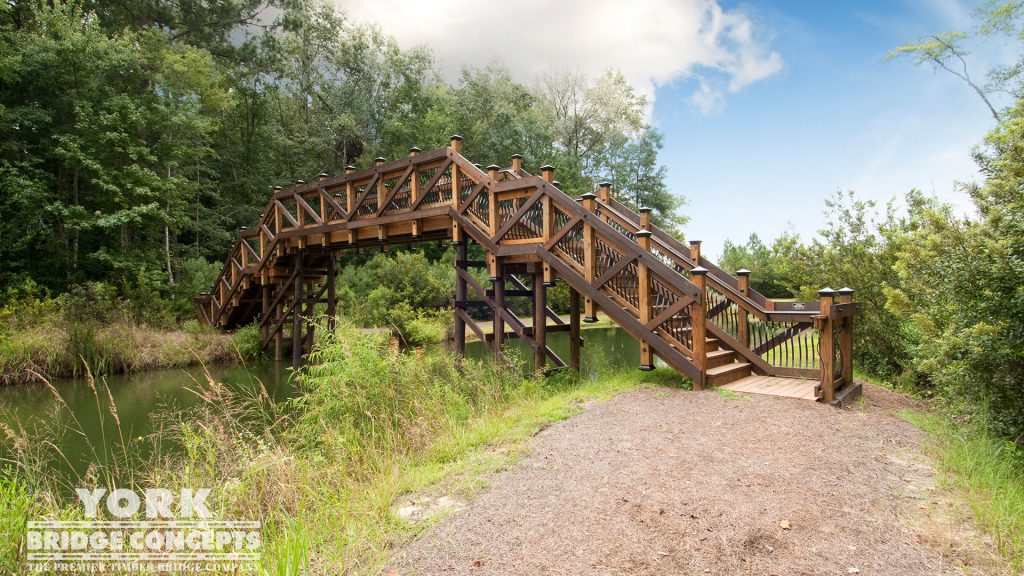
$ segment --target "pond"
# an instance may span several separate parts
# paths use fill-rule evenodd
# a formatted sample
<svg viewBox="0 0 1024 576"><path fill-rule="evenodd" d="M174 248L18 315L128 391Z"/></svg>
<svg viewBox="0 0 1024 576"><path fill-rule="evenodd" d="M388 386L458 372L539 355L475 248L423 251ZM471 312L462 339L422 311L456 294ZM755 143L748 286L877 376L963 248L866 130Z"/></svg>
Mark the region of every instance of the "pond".
<svg viewBox="0 0 1024 576"><path fill-rule="evenodd" d="M84 380L54 380L53 385L66 407L43 384L0 387L0 421L14 428L43 429L52 446L43 446L39 453L53 469L72 478L83 475L91 464L102 459L106 451L119 449L122 435L125 441L152 433L156 420L150 415L185 408L201 401L195 392L198 382L205 382L205 375L200 367L164 370L125 375L110 375L96 381L100 399L96 398ZM583 329L584 346L581 351L583 376L591 379L610 371L639 366L639 344L620 328L612 327ZM246 365L210 367L211 378L228 385L258 391L261 382L271 397L279 401L295 395L289 362L263 361ZM510 339L505 348L520 358L525 371L530 369L532 357L527 344L517 339ZM548 336L548 344L559 356L568 361L568 333L554 333ZM486 359L489 353L480 342L469 342L467 346L467 357ZM110 413L104 382L116 407L119 427ZM0 458L10 458L8 442L0 440Z"/></svg>

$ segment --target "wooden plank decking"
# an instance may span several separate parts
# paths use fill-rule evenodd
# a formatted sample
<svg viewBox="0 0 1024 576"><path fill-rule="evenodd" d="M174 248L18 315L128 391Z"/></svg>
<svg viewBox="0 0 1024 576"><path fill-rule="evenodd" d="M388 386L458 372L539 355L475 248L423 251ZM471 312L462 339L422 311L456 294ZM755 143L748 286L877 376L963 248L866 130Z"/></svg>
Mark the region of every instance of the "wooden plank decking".
<svg viewBox="0 0 1024 576"><path fill-rule="evenodd" d="M815 387L818 383L816 380L756 375L754 375L717 387L733 391L776 396L816 400Z"/></svg>

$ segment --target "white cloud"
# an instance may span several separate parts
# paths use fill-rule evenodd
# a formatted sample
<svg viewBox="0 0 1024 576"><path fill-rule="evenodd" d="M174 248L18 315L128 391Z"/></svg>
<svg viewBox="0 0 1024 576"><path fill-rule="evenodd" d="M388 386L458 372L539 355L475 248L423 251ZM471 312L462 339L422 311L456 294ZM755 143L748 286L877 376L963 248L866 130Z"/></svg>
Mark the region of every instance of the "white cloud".
<svg viewBox="0 0 1024 576"><path fill-rule="evenodd" d="M610 68L617 69L652 102L657 86L700 75L699 88L692 101L706 112L720 106L725 92L735 92L782 69L782 58L770 49L764 33L742 10L723 10L716 0L652 0L633 2L602 0L523 0L513 3L475 2L471 0L333 0L356 22L375 23L405 46L427 45L433 52L446 79L456 81L464 65L483 66L497 59L505 63L520 82L533 83L544 72L555 70L578 70L593 78Z"/></svg>

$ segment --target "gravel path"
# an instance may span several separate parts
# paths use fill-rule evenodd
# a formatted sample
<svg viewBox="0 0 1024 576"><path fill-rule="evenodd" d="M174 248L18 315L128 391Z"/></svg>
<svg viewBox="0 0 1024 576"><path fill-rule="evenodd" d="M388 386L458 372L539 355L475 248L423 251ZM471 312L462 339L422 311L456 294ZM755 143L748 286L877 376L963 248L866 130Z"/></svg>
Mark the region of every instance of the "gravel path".
<svg viewBox="0 0 1024 576"><path fill-rule="evenodd" d="M711 392L696 393L671 389L644 389L590 405L583 413L539 432L528 455L514 467L493 477L487 490L405 548L396 551L384 574L609 574L762 574L766 575L841 574L934 575L972 573L1000 573L999 565L969 524L961 507L936 488L934 471L921 453L922 433L895 414L912 404L906 397L866 384L866 406L842 411L806 401L765 397L728 397Z"/></svg>

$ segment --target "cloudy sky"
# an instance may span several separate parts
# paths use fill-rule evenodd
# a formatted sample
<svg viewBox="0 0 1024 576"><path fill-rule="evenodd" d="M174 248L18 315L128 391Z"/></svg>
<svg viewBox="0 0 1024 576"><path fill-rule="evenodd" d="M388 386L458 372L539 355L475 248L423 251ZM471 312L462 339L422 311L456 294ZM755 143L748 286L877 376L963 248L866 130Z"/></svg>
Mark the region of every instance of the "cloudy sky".
<svg viewBox="0 0 1024 576"><path fill-rule="evenodd" d="M652 100L651 122L666 135L661 160L667 167L670 190L688 197L686 238L704 240L706 253L718 254L725 239L742 240L755 230L767 241L788 229L810 238L823 223L824 199L838 190L854 189L862 197L884 201L917 187L968 209L969 203L953 183L978 177L969 153L993 124L981 100L957 79L902 60L885 62L887 50L928 33L971 29L976 2L950 0L826 1L630 0L521 0L517 2L476 2L469 0L335 0L353 19L375 23L405 46L430 46L445 77L454 81L465 64L480 66L501 59L522 82L532 83L546 71L571 69L594 75L615 67ZM972 48L972 63L978 76L991 65L1013 59L1015 49L995 40Z"/></svg>

